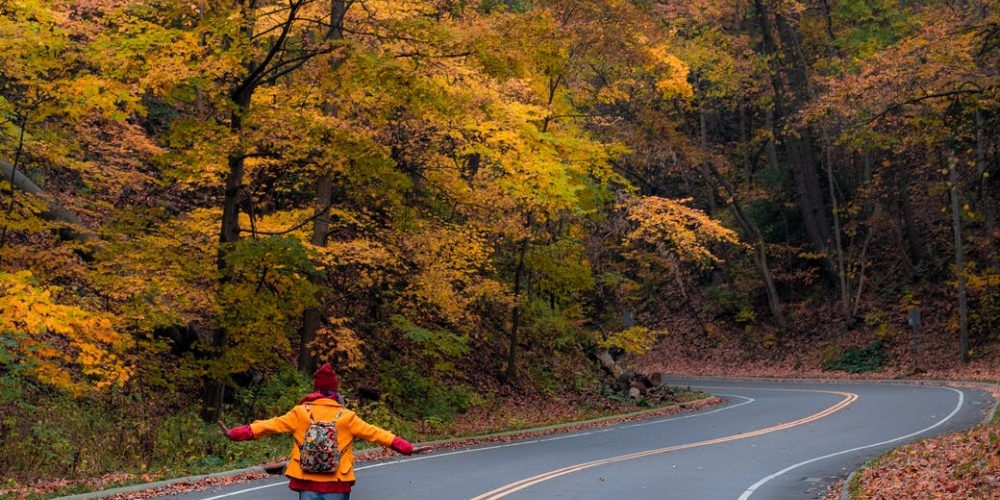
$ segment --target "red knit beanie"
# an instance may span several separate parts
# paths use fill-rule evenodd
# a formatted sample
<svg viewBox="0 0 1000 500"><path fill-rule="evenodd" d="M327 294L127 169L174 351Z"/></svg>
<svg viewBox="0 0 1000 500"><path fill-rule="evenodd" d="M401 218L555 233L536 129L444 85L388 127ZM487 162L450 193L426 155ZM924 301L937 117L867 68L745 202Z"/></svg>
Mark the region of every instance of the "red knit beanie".
<svg viewBox="0 0 1000 500"><path fill-rule="evenodd" d="M338 391L338 380L335 371L329 363L325 363L319 370L315 372L313 376L314 378L313 390L318 392L323 390L332 391Z"/></svg>

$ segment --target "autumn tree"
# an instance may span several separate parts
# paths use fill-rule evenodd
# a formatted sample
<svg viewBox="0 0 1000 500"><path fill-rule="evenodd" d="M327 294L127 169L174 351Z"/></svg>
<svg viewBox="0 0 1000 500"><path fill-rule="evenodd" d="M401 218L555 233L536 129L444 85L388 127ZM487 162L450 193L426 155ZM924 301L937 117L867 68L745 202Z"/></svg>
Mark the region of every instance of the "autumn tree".
<svg viewBox="0 0 1000 500"><path fill-rule="evenodd" d="M328 70L345 49L342 31L348 3L305 1L256 2L227 6L202 5L195 9L166 1L151 9L136 7L125 10L118 26L121 37L131 38L135 47L160 59L142 78L152 99L178 110L164 139L171 151L170 163L193 190L218 189L219 226L217 268L223 295L238 274L228 255L247 234L258 237L265 233L281 234L302 225L285 217L286 227L259 230L258 219L278 210L302 207L315 197L290 181L300 175L308 175L322 186L324 164L342 162L337 156L316 149L323 139L336 133L337 122L322 115L325 93L309 94L315 87L296 87L292 83L308 81L314 72ZM217 317L209 340L220 359L206 374L205 416L220 412L226 375L238 368L225 363L224 353L236 339L244 323L227 324L228 312ZM221 297L218 306L241 307ZM320 207L321 218L326 207Z"/></svg>
<svg viewBox="0 0 1000 500"><path fill-rule="evenodd" d="M137 109L137 102L122 84L104 74L103 61L94 58L97 25L81 18L74 7L57 1L31 4L15 3L0 5L0 32L4 75L0 80L0 163L3 178L0 182L0 272L4 277L1 296L4 322L0 327L6 355L4 365L23 362L23 373L56 387L70 389L79 393L126 382L133 371L124 353L128 342L117 316L88 294L74 291L86 286L86 262L95 259L100 236L85 224L109 211L107 205L87 205L69 195L68 188L94 191L108 196L140 184L141 175L132 175L118 163L95 169L101 151L90 152L77 141L77 136L90 133L96 124L106 125L109 145L133 131L121 121ZM139 141L136 150L149 143Z"/></svg>
<svg viewBox="0 0 1000 500"><path fill-rule="evenodd" d="M890 40L886 48L872 55L861 51L844 65L855 70L845 72L829 83L830 91L810 115L842 125L842 143L876 157L867 163L875 190L889 189L894 203L873 213L889 210L902 220L903 254L927 267L927 260L940 259L928 239L949 238L953 243L954 276L959 304L956 322L962 360L969 360L969 347L965 285L971 275L962 263L968 258L963 248L968 233L967 226L987 229L985 238L974 238L987 245L975 253L981 256L992 255L993 225L985 215L996 210L989 186L991 163L987 158L997 145L982 132L993 125L983 118L995 115L995 73L990 67L997 54L990 40L990 17L977 10L955 10L926 6L913 10L914 19L933 20L913 29L908 37ZM938 205L951 218L918 220L915 203ZM989 266L991 257L975 259ZM941 200L934 193L947 193Z"/></svg>

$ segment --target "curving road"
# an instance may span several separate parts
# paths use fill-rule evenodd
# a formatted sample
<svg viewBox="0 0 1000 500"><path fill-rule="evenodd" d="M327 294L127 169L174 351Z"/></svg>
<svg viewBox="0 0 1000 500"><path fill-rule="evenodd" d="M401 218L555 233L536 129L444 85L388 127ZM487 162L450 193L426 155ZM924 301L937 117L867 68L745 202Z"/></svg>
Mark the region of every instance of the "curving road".
<svg viewBox="0 0 1000 500"><path fill-rule="evenodd" d="M982 422L994 405L992 395L977 389L886 383L828 383L692 380L674 379L667 384L704 390L727 399L724 405L670 417L495 446L438 452L359 466L352 499L521 500L547 499L768 500L814 499L824 494L831 483L843 478L869 460L905 442L967 428ZM237 499L241 500L296 499L283 479L275 479L169 498L195 500Z"/></svg>

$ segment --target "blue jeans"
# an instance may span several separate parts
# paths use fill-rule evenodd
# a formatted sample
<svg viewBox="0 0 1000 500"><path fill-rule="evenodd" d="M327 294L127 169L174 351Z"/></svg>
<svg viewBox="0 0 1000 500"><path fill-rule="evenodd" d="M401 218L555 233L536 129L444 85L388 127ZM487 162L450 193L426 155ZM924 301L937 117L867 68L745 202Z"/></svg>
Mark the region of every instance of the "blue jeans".
<svg viewBox="0 0 1000 500"><path fill-rule="evenodd" d="M299 491L299 500L349 500L350 493L322 493L303 491Z"/></svg>

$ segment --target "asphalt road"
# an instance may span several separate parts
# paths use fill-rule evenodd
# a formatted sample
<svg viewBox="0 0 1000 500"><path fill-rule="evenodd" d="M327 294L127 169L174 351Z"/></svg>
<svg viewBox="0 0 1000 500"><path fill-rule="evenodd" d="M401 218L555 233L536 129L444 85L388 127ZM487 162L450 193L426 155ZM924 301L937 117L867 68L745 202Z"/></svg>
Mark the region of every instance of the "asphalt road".
<svg viewBox="0 0 1000 500"><path fill-rule="evenodd" d="M824 494L830 484L845 477L871 459L904 443L969 427L982 422L994 405L993 397L983 390L937 386L882 383L821 383L740 381L668 380L669 385L701 389L725 398L727 404L675 416L494 446L436 452L357 466L358 482L351 495L352 500L430 499L441 500L629 499L686 500L812 500ZM242 500L295 500L297 496L280 477L268 480L168 498L191 500L237 499Z"/></svg>

